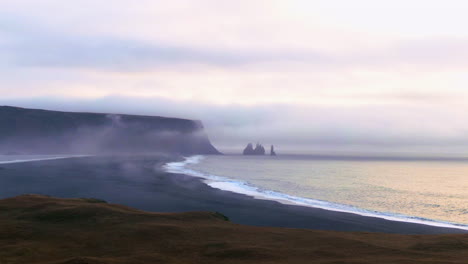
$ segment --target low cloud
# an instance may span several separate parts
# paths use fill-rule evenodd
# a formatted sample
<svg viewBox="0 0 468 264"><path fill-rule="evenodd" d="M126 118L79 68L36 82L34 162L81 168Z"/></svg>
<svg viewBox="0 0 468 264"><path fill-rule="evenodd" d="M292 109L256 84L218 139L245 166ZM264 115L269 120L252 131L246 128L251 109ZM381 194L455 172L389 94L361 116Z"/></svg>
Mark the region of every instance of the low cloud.
<svg viewBox="0 0 468 264"><path fill-rule="evenodd" d="M317 106L269 105L253 106L204 104L190 101L183 102L157 98L104 97L99 99L85 100L57 98L53 99L48 98L18 99L2 100L1 104L12 104L26 107L43 108L56 110L139 114L177 117L202 120L213 143L221 149L239 149L249 142L263 142L267 144L274 144L283 149L309 151L325 149L361 151L370 149L385 151L391 150L416 151L422 148L440 149L441 146L448 151L468 146L468 125L455 117L464 113L464 108L454 108L450 110L434 105L414 105L410 104L351 106Z"/></svg>
<svg viewBox="0 0 468 264"><path fill-rule="evenodd" d="M434 4L429 11L420 12L421 5L408 6L407 1L391 2L384 9L370 0L361 5L351 4L346 8L326 1L276 1L272 4L264 1L145 1L137 5L129 5L129 1L87 1L72 3L55 0L39 1L20 0L0 2L0 104L59 110L140 114L183 117L202 120L216 146L239 149L249 142L259 141L284 148L313 150L323 148L350 149L415 149L424 145L438 151L443 144L451 148L465 148L468 144L468 126L465 121L466 79L468 40L462 21L466 18L461 0L457 5ZM433 19L445 7L460 20Z"/></svg>
<svg viewBox="0 0 468 264"><path fill-rule="evenodd" d="M468 39L448 38L436 38L408 40L383 47L374 47L364 50L352 50L345 53L335 53L318 49L299 49L289 50L281 47L269 46L263 49L251 48L236 49L220 46L216 48L209 46L190 45L190 43L176 44L170 42L137 40L130 38L101 35L85 35L78 33L56 31L26 19L20 22L13 16L6 16L0 23L0 56L4 57L8 63L7 67L27 67L96 69L111 71L148 71L152 69L182 65L206 65L214 67L237 67L249 65L258 65L259 69L270 70L283 66L287 68L291 67L291 63L296 63L298 68L311 67L319 67L329 70L358 67L370 69L376 67L387 69L391 67L414 66L423 67L427 70L445 68L465 68Z"/></svg>
<svg viewBox="0 0 468 264"><path fill-rule="evenodd" d="M315 63L334 63L332 58L318 52L307 51L306 53L294 52L251 50L216 49L207 47L206 48L187 45L179 45L163 43L146 42L129 38L120 38L105 36L79 35L54 31L37 26L17 23L6 20L0 28L0 34L3 38L3 42L0 46L0 53L9 58L10 66L23 67L68 68L78 68L123 71L145 71L166 66L183 64L200 65L209 65L217 67L228 67L259 63L285 61L307 61Z"/></svg>

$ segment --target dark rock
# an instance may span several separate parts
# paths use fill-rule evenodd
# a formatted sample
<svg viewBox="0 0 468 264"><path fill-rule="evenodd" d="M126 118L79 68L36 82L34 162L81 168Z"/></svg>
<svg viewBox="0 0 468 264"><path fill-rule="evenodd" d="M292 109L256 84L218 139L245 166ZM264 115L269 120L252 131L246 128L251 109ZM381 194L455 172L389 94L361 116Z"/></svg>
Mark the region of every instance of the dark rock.
<svg viewBox="0 0 468 264"><path fill-rule="evenodd" d="M255 150L254 148L255 155L265 155L265 149L261 144L257 143Z"/></svg>
<svg viewBox="0 0 468 264"><path fill-rule="evenodd" d="M251 143L248 143L248 144L244 150L243 153L243 155L254 155L254 151L253 146Z"/></svg>
<svg viewBox="0 0 468 264"><path fill-rule="evenodd" d="M276 156L276 152L274 151L274 147L275 146L271 145L270 154L272 156Z"/></svg>
<svg viewBox="0 0 468 264"><path fill-rule="evenodd" d="M243 155L265 155L265 149L261 144L257 143L255 149L254 149L252 144L250 142L245 149L244 148Z"/></svg>

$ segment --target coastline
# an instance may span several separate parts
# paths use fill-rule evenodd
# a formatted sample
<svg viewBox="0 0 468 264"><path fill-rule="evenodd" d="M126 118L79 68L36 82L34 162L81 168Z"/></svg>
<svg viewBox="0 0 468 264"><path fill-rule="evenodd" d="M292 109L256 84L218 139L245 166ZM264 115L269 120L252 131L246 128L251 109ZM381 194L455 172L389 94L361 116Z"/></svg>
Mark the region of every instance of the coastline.
<svg viewBox="0 0 468 264"><path fill-rule="evenodd" d="M348 213L368 217L375 217L391 221L419 224L438 227L453 228L464 230L468 232L468 225L460 223L445 222L436 220L413 216L404 215L396 213L373 211L352 206L325 201L294 196L279 192L263 189L257 186L251 185L241 180L228 178L227 177L203 173L186 167L189 165L201 163L205 157L202 155L196 155L187 157L182 161L169 162L163 166L166 171L172 173L188 175L202 179L210 187L224 191L232 192L249 196L255 199L275 201L287 205L292 205L309 207L344 213Z"/></svg>
<svg viewBox="0 0 468 264"><path fill-rule="evenodd" d="M407 234L431 234L468 233L464 230L393 221L378 218L295 205L282 204L276 201L260 200L244 195L212 188L200 178L182 174L175 174L164 171L163 165L169 162L179 161L182 159L171 156L100 156L18 163L2 164L0 172L0 199L28 193L35 193L66 198L91 197L148 211L157 212L217 211L229 217L233 223L249 225L341 231L375 232Z"/></svg>
<svg viewBox="0 0 468 264"><path fill-rule="evenodd" d="M44 155L47 156L51 156L53 157L48 157L24 159L18 159L4 160L0 160L0 164L9 164L16 163L29 162L42 161L53 160L62 159L73 158L88 157L93 155ZM12 155L16 157L21 156L42 156L40 155ZM11 157L9 155L0 155L1 156Z"/></svg>

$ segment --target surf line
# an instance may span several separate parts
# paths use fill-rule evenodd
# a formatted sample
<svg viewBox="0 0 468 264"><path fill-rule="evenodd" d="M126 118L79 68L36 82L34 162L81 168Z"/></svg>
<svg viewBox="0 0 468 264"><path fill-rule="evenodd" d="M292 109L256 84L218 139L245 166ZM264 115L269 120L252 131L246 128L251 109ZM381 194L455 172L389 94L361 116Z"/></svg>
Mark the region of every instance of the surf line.
<svg viewBox="0 0 468 264"><path fill-rule="evenodd" d="M17 163L30 162L39 161L54 160L71 158L86 157L92 156L90 155L75 155L73 156L66 156L54 157L44 158L26 159L20 159L10 160L0 161L0 164L8 164Z"/></svg>
<svg viewBox="0 0 468 264"><path fill-rule="evenodd" d="M215 175L208 174L187 168L188 165L200 163L205 157L201 155L186 157L184 161L169 162L164 165L163 169L170 173L183 174L204 179L204 182L211 187L220 190L233 192L250 196L256 199L271 200L290 205L297 205L339 212L350 213L368 217L375 217L387 220L401 222L420 224L438 227L452 228L464 230L468 230L468 225L446 222L437 221L430 219L405 215L394 213L385 213L376 211L372 211L351 206L307 198L298 197L270 190L264 190L258 187L250 185L245 182Z"/></svg>

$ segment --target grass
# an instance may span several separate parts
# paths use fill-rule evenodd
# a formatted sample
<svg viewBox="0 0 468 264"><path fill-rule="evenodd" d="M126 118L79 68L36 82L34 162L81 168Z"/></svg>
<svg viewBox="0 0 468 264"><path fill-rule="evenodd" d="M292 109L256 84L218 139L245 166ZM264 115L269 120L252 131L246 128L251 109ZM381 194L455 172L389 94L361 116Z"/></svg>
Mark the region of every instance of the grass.
<svg viewBox="0 0 468 264"><path fill-rule="evenodd" d="M62 199L37 195L25 195L0 201L0 264L91 264L194 263L226 263L230 264L239 263L245 264L256 263L354 263L454 263L465 264L468 257L468 235L396 235L373 233L353 233L310 230L245 226L229 222L227 217L218 212L152 213L142 211L119 205L110 204L98 199Z"/></svg>

